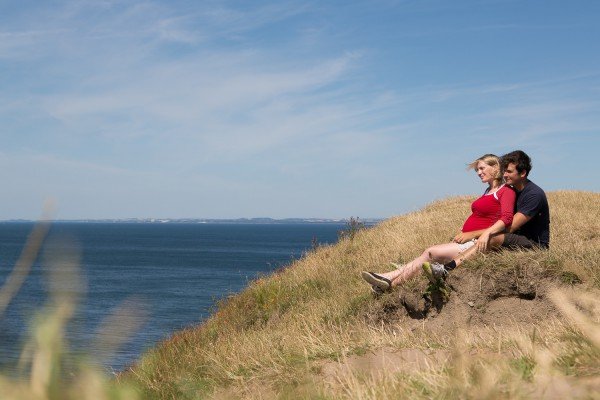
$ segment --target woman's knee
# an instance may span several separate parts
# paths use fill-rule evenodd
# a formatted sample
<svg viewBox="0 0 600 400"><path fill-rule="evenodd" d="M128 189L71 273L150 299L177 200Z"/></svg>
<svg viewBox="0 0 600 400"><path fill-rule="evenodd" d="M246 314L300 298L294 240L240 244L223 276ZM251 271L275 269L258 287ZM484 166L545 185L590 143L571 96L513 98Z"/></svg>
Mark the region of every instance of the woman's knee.
<svg viewBox="0 0 600 400"><path fill-rule="evenodd" d="M432 247L427 248L422 254L423 257L430 261L431 260L434 258L435 258L436 252L435 246L430 246Z"/></svg>
<svg viewBox="0 0 600 400"><path fill-rule="evenodd" d="M450 246L447 244L441 244L439 245L435 245L428 248L424 253L427 257L429 261L442 262L446 262L454 258L458 254L454 246Z"/></svg>

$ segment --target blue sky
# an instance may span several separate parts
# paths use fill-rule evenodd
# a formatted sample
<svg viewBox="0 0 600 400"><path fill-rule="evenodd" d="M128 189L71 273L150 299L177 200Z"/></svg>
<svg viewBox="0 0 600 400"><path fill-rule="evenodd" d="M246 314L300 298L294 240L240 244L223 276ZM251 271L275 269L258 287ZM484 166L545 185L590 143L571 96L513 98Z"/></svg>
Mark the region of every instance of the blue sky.
<svg viewBox="0 0 600 400"><path fill-rule="evenodd" d="M387 217L418 209L434 200L452 195L481 193L483 188L472 171L465 171L465 164L487 152L499 154L518 148L530 153L534 166L530 178L548 191L569 189L599 191L600 111L600 1L403 1L385 0L330 2L284 1L79 1L0 1L0 163L3 191L0 201L0 219L37 218L46 198L56 199L59 219L151 217L159 218L316 217Z"/></svg>

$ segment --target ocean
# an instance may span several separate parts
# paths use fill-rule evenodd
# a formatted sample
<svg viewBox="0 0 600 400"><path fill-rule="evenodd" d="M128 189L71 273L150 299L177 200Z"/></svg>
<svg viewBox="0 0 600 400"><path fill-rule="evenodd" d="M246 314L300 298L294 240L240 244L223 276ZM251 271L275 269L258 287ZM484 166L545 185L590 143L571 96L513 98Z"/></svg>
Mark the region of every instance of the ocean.
<svg viewBox="0 0 600 400"><path fill-rule="evenodd" d="M123 301L134 299L137 319L145 315L145 322L116 352L108 354L96 353L102 367L110 371L119 371L131 364L146 350L178 330L199 324L210 315L219 299L240 291L253 279L271 273L297 259L311 249L314 243L329 244L337 241L339 231L346 227L341 223L292 223L288 224L218 223L78 223L61 222L52 224L49 235L25 282L0 319L0 370L14 373L33 318L49 299L49 272L51 268L65 269L74 258L78 263L82 284L66 287L78 297L78 306L65 335L73 355L89 352L103 321L112 314ZM33 223L3 222L0 226L0 284L4 284L22 250L27 237L33 227Z"/></svg>

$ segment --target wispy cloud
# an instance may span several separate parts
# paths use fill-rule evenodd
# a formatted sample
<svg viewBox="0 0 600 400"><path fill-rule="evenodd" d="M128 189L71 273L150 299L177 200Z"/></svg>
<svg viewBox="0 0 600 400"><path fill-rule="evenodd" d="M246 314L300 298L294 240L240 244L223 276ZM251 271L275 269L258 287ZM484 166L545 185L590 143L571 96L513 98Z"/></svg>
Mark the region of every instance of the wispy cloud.
<svg viewBox="0 0 600 400"><path fill-rule="evenodd" d="M450 193L468 193L471 181L457 183L451 164L462 174L462 164L481 152L503 152L517 143L537 149L553 140L563 143L597 132L600 78L594 63L548 71L547 65L530 57L528 66L536 66L541 73L515 74L514 59L503 62L502 49L527 51L503 32L526 34L534 29L551 33L561 26L560 18L525 26L519 18L495 14L463 24L457 13L473 4L418 3L400 1L356 2L339 5L290 1L247 3L240 2L76 1L9 7L0 17L0 57L3 73L0 77L0 132L4 153L0 158L5 170L17 171L8 186L23 180L39 185L35 196L57 193L83 216L86 203L94 201L94 190L104 192L104 198L120 202L120 215L167 216L176 198L180 216L194 216L194 204L203 204L202 216L242 216L265 215L265 201L272 216L288 216L308 203L293 198L299 190L312 202L307 215L349 216L360 206L362 215L388 215L398 210L397 203L409 208L428 201L428 188ZM470 54L448 34L459 30L474 44L480 32L503 42ZM96 210L104 217L115 211L108 200ZM476 15L483 15L488 6L499 11L501 3L479 4ZM544 50L536 34L530 37L540 55ZM231 199L229 215L223 199ZM339 196L353 200L347 204L339 201ZM255 200L242 201L251 192ZM148 199L147 209L138 205ZM15 196L12 210L20 203Z"/></svg>
<svg viewBox="0 0 600 400"><path fill-rule="evenodd" d="M153 56L165 40L192 44L238 34L262 27L297 14L306 7L292 7L288 4L270 5L242 10L227 9L221 6L207 8L189 15L180 15L163 5L102 2L73 2L55 11L55 18L44 16L48 20L60 21L64 28L45 35L39 32L25 32L5 34L24 38L15 47L34 54L57 52L64 59L73 61L74 74L70 75L51 63L46 66L56 79L56 89L48 93L34 84L34 92L22 93L31 100L30 107L38 107L37 112L63 124L63 128L85 135L84 125L93 120L92 134L104 134L111 138L154 134L140 122L163 124L173 134L188 134L192 129L200 136L220 112L219 121L243 119L256 109L282 96L317 90L339 79L348 69L356 54L343 54L307 60L302 64L288 62L274 52L249 48L245 50L217 50L201 45L193 55L185 49L183 54L165 58ZM103 16L86 19L85 29L81 17L92 9ZM18 87L11 97L20 95Z"/></svg>

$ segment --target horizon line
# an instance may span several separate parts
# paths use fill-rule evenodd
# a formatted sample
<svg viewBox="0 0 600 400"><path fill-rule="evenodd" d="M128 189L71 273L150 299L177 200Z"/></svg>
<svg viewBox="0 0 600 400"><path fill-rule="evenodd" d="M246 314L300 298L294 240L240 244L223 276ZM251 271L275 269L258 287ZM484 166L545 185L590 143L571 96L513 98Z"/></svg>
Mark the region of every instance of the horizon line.
<svg viewBox="0 0 600 400"><path fill-rule="evenodd" d="M28 222L32 223L39 222L106 222L157 223L217 223L221 222L256 223L276 223L280 222L313 223L345 223L355 219L361 222L378 222L387 218L376 218L372 217L368 218L353 217L345 218L330 218L308 217L290 217L282 218L260 217L218 218L165 218L143 217L131 217L129 218L82 218L60 219L28 219L24 218L4 219L0 220L0 223L13 222Z"/></svg>

